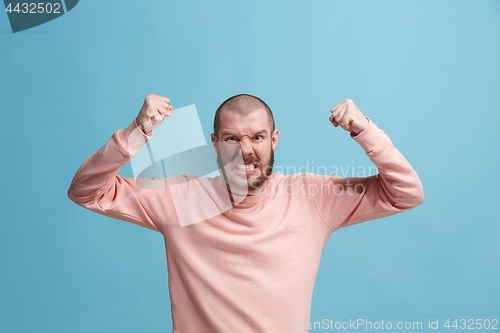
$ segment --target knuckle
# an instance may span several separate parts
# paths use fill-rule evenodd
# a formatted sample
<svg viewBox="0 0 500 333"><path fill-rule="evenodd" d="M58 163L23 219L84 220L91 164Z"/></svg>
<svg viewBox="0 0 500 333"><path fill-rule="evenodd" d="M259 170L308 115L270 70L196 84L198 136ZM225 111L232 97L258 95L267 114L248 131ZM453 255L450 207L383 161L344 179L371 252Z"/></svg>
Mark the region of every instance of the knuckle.
<svg viewBox="0 0 500 333"><path fill-rule="evenodd" d="M344 102L345 104L349 104L353 103L352 99L345 99Z"/></svg>

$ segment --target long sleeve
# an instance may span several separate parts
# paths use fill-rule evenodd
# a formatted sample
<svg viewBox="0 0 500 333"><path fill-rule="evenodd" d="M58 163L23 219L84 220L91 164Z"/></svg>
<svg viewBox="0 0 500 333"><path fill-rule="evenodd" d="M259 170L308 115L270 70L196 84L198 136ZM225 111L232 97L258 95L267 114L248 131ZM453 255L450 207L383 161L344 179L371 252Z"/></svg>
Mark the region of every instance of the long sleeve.
<svg viewBox="0 0 500 333"><path fill-rule="evenodd" d="M133 178L125 178L117 174L121 167L130 161L150 137L145 136L133 123L125 129L116 131L106 145L88 157L80 167L74 177L68 191L68 197L77 204L96 213L133 223L157 231L161 233L170 214L174 211L164 179L141 179L140 187ZM162 207L162 212L158 213L158 207Z"/></svg>
<svg viewBox="0 0 500 333"><path fill-rule="evenodd" d="M339 228L395 214L415 207L424 201L423 187L418 176L406 159L394 146L389 137L369 119L369 124L360 134L351 137L365 150L367 155L377 168L379 173L373 176L345 178L307 174L306 179L309 185L314 184L322 189L312 196L313 201L320 215L332 232Z"/></svg>

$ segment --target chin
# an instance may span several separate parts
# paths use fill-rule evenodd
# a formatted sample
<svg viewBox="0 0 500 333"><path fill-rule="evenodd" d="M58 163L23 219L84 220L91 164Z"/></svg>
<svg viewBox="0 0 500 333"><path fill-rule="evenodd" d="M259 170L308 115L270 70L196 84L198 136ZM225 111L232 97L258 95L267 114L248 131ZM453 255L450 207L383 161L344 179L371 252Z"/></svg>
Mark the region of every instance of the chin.
<svg viewBox="0 0 500 333"><path fill-rule="evenodd" d="M251 192L259 190L266 182L272 173L273 166L274 162L274 153L271 149L270 162L259 165L254 173L247 175L235 173L234 165L226 164L225 165L221 163L220 156L218 153L217 157L217 163L223 177L225 181L229 185L232 190L252 193Z"/></svg>

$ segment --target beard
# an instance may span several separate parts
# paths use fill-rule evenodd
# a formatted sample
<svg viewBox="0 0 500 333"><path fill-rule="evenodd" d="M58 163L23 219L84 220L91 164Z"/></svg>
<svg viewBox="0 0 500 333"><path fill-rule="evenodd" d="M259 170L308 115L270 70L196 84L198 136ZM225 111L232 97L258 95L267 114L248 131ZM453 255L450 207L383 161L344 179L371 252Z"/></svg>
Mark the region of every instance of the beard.
<svg viewBox="0 0 500 333"><path fill-rule="evenodd" d="M271 152L269 158L269 162L263 165L259 161L252 158L243 159L243 162L246 163L259 162L259 167L261 172L259 177L249 183L248 180L248 176L246 176L247 180L242 184L241 179L233 177L230 171L226 172L226 168L231 168L232 163L234 160L228 163L223 164L221 160L221 154L217 154L217 163L219 168L226 183L230 186L231 191L247 193L249 194L255 192L265 185L270 175L272 174L274 162L274 152L271 148Z"/></svg>

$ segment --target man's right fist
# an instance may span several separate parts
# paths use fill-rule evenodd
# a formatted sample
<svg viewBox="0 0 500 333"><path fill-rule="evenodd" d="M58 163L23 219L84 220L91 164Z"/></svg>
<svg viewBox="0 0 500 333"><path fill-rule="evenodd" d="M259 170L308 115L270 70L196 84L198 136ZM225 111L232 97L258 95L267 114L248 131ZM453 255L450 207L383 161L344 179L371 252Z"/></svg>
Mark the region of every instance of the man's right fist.
<svg viewBox="0 0 500 333"><path fill-rule="evenodd" d="M173 106L169 105L170 101L167 97L159 96L154 94L150 94L146 96L143 106L135 120L137 125L145 134L149 135L151 131L159 126L166 117L170 117L174 109Z"/></svg>

